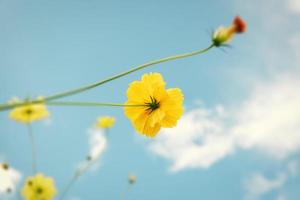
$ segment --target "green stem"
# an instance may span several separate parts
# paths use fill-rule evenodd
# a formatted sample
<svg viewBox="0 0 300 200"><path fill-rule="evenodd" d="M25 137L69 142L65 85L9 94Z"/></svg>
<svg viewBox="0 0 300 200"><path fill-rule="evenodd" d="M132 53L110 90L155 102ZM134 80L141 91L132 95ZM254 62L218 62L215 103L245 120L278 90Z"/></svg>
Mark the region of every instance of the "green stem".
<svg viewBox="0 0 300 200"><path fill-rule="evenodd" d="M138 66L129 70L111 77L97 82L92 84L81 87L52 95L47 97L43 100L35 100L30 103L48 102L57 99L69 96L83 92L94 88L111 81L122 77L134 72L145 68L150 66L169 61L193 56L201 54L206 52L215 46L216 45L212 44L206 48L186 53L176 55L167 57L152 61L149 62ZM0 104L0 111L8 110L17 106L21 106L25 104L26 103L17 103L13 104Z"/></svg>
<svg viewBox="0 0 300 200"><path fill-rule="evenodd" d="M27 125L28 130L29 140L31 148L32 156L32 171L34 175L37 171L36 157L36 153L35 142L33 133L31 124L29 122Z"/></svg>
<svg viewBox="0 0 300 200"><path fill-rule="evenodd" d="M99 106L104 106L121 107L133 107L146 106L144 105L131 105L121 104L111 103L93 102L84 102L66 101L50 101L46 102L47 105L60 106L92 106L90 107Z"/></svg>
<svg viewBox="0 0 300 200"><path fill-rule="evenodd" d="M101 81L82 87L64 92L60 93L50 96L49 96L44 100L47 101L57 99L68 96L83 92L84 91L89 90L103 84L119 78L134 72L153 65L169 61L183 58L188 57L189 57L203 53L214 47L214 44L211 44L210 46L204 49L194 51L190 52L167 57L152 61L149 62L138 66L132 69L127 71L111 77Z"/></svg>

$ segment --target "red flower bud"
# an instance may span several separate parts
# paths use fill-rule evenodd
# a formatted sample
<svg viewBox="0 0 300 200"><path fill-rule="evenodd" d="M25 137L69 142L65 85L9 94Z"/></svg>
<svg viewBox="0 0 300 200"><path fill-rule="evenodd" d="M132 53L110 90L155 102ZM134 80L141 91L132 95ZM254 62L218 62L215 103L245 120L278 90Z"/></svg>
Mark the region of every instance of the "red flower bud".
<svg viewBox="0 0 300 200"><path fill-rule="evenodd" d="M246 31L246 27L247 27L246 23L241 17L237 16L236 16L233 21L233 24L235 28L236 33L244 33Z"/></svg>

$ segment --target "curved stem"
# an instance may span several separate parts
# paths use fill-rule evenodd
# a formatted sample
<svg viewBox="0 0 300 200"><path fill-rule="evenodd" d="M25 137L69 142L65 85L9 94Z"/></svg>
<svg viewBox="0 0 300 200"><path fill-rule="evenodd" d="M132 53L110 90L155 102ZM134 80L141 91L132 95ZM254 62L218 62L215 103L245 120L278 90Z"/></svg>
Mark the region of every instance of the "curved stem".
<svg viewBox="0 0 300 200"><path fill-rule="evenodd" d="M37 171L36 157L36 153L35 142L33 133L31 124L29 122L27 125L29 138L30 142L31 149L32 155L32 169L34 175Z"/></svg>
<svg viewBox="0 0 300 200"><path fill-rule="evenodd" d="M97 82L89 85L70 90L60 93L55 94L47 97L43 100L35 100L30 103L48 102L57 99L69 96L83 92L94 88L111 81L127 75L134 72L145 68L150 66L169 61L184 58L193 56L201 54L206 52L215 46L216 45L212 44L206 48L186 53L176 55L167 57L152 61L149 62L138 66L134 68L106 79ZM0 111L2 111L10 109L17 106L21 106L25 104L26 103L16 103L14 104L0 104Z"/></svg>
<svg viewBox="0 0 300 200"><path fill-rule="evenodd" d="M64 92L60 93L50 96L49 96L44 100L47 101L52 100L68 96L83 92L84 91L91 89L103 84L119 78L134 72L153 65L165 62L172 60L180 59L182 58L189 57L203 53L214 47L214 44L211 44L210 46L204 49L194 51L190 52L167 57L152 61L149 62L138 66L132 69L127 71L111 77L101 81L82 87Z"/></svg>
<svg viewBox="0 0 300 200"><path fill-rule="evenodd" d="M50 101L46 102L47 105L60 106L92 106L90 107L97 106L104 106L121 107L135 107L146 106L144 105L131 105L111 103L93 102L84 102L66 101Z"/></svg>

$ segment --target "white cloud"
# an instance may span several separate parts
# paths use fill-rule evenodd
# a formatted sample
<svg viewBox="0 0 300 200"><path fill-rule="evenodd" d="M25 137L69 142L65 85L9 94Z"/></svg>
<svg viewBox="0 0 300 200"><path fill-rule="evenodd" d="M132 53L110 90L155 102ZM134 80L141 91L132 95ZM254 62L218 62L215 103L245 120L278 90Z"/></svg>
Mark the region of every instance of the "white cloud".
<svg viewBox="0 0 300 200"><path fill-rule="evenodd" d="M107 140L105 135L105 131L101 129L94 129L90 131L90 139L89 137L90 151L89 156L90 156L92 160L97 159L103 154L107 147Z"/></svg>
<svg viewBox="0 0 300 200"><path fill-rule="evenodd" d="M298 162L296 161L292 161L287 164L286 168L275 176L275 178L271 179L259 173L255 173L248 177L245 181L244 186L246 191L244 200L256 200L260 199L263 195L275 190L282 188L289 178L293 177L297 174L299 173ZM281 194L275 199L280 200L286 200L286 197Z"/></svg>
<svg viewBox="0 0 300 200"><path fill-rule="evenodd" d="M236 119L237 119L236 124L232 129L237 144L243 148L248 149L255 148L269 154L273 157L281 159L289 156L290 154L300 150L300 79L290 76L283 76L277 80L266 84L262 84L257 87L249 100L246 101L242 107L238 109Z"/></svg>
<svg viewBox="0 0 300 200"><path fill-rule="evenodd" d="M175 128L171 129L165 129L158 135L156 141L150 144L150 149L155 153L169 159L173 162L171 171L175 171L185 168L201 167L206 168L208 167L218 160L222 158L233 150L231 138L223 134L224 130L219 110L220 110L219 106L215 111L211 111L203 109L196 109L184 115Z"/></svg>
<svg viewBox="0 0 300 200"><path fill-rule="evenodd" d="M288 8L291 12L295 13L299 13L300 15L300 1L298 0L288 0Z"/></svg>
<svg viewBox="0 0 300 200"><path fill-rule="evenodd" d="M245 199L248 200L255 200L260 199L261 196L271 191L279 188L282 187L285 183L287 179L287 175L283 173L279 174L273 179L269 179L263 175L258 173L254 174L252 174L246 181L245 183L246 193Z"/></svg>
<svg viewBox="0 0 300 200"><path fill-rule="evenodd" d="M165 129L158 135L155 141L150 144L150 150L156 154L168 159L172 162L171 170L176 171L188 168L193 168L197 167L204 168L208 167L232 153L238 148L249 149L254 149L273 158L280 159L284 159L295 153L300 151L300 80L296 77L283 75L279 78L270 82L258 84L248 99L242 104L226 114L223 108L219 106L213 110L205 109L196 109L185 114L176 127L172 129Z"/></svg>
<svg viewBox="0 0 300 200"><path fill-rule="evenodd" d="M5 197L10 196L14 194L16 187L20 181L22 176L20 172L4 163L0 163L0 197L7 196Z"/></svg>

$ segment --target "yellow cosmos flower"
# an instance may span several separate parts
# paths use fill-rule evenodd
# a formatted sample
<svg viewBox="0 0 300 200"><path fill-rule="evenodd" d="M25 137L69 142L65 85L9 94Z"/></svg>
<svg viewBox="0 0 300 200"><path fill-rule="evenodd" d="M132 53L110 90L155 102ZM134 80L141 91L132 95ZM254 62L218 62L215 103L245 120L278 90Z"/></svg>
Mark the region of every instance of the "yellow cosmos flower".
<svg viewBox="0 0 300 200"><path fill-rule="evenodd" d="M99 128L109 128L113 126L115 122L115 118L113 117L108 116L104 116L102 117L98 117L97 119L96 126Z"/></svg>
<svg viewBox="0 0 300 200"><path fill-rule="evenodd" d="M133 125L137 131L149 137L154 137L162 127L165 128L170 128L176 125L178 120L183 113L183 95L180 89L177 88L165 89L165 83L161 74L157 73L150 73L142 76L141 81L135 81L130 84L127 93L128 101L124 104L126 105L125 110L125 115L132 121ZM141 105L139 106L128 106L130 105Z"/></svg>
<svg viewBox="0 0 300 200"><path fill-rule="evenodd" d="M27 104L13 108L9 115L10 118L18 122L23 123L30 123L34 121L43 119L49 116L49 113L44 103L38 103L34 104L30 103L27 103Z"/></svg>
<svg viewBox="0 0 300 200"><path fill-rule="evenodd" d="M54 180L50 177L46 177L42 174L37 174L36 176L27 178L21 192L24 199L27 200L52 200L55 194L56 194L56 190Z"/></svg>
<svg viewBox="0 0 300 200"><path fill-rule="evenodd" d="M236 34L244 33L246 30L246 24L244 20L238 16L236 16L233 21L230 27L224 27L222 26L220 27L213 33L212 40L215 46L217 46L217 47L229 42L233 37Z"/></svg>

